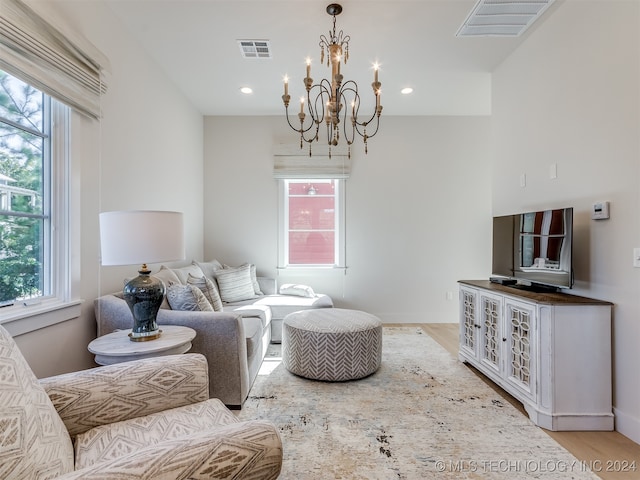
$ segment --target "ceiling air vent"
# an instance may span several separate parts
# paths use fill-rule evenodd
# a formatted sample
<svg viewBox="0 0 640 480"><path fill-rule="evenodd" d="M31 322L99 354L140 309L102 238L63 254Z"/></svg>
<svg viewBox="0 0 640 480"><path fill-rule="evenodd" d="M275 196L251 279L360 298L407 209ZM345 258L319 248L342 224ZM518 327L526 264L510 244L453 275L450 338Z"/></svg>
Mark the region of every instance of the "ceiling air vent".
<svg viewBox="0 0 640 480"><path fill-rule="evenodd" d="M474 7L467 18L458 30L455 36L519 36L541 16L544 12L555 0L479 0Z"/></svg>
<svg viewBox="0 0 640 480"><path fill-rule="evenodd" d="M266 40L238 40L238 44L240 48L243 57L252 59L257 58L271 58L270 42Z"/></svg>

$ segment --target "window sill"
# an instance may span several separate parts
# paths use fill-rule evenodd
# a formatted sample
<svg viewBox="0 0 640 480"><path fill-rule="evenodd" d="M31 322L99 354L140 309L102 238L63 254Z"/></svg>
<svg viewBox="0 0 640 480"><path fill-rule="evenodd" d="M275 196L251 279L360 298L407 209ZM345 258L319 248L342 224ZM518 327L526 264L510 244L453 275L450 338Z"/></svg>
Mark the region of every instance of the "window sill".
<svg viewBox="0 0 640 480"><path fill-rule="evenodd" d="M347 267L341 267L335 266L331 267L317 266L290 266L288 267L278 267L277 269L278 275L295 276L334 276L345 275L347 271Z"/></svg>
<svg viewBox="0 0 640 480"><path fill-rule="evenodd" d="M76 300L64 302L57 299L43 300L40 304L31 305L17 304L11 307L4 307L0 312L0 324L14 337L40 329L75 318L80 317L82 300Z"/></svg>

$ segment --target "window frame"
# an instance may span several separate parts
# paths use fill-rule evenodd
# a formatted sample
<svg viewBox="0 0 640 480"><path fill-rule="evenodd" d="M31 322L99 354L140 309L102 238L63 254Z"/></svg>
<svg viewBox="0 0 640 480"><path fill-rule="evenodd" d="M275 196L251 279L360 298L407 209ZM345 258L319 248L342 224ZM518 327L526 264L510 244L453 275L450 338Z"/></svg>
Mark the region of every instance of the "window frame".
<svg viewBox="0 0 640 480"><path fill-rule="evenodd" d="M279 178L278 213L278 270L297 271L299 272L310 271L316 272L324 270L346 269L346 178L315 178L311 176L307 178ZM289 264L289 222L288 195L290 182L303 183L311 183L329 180L335 181L335 235L334 239L335 259L334 264Z"/></svg>
<svg viewBox="0 0 640 480"><path fill-rule="evenodd" d="M70 187L70 147L71 112L69 107L44 92L43 117L46 144L43 155L43 213L45 225L43 229L43 279L43 295L35 298L17 301L13 305L0 308L0 322L13 336L22 334L80 316L81 299L72 300L71 275L71 268Z"/></svg>

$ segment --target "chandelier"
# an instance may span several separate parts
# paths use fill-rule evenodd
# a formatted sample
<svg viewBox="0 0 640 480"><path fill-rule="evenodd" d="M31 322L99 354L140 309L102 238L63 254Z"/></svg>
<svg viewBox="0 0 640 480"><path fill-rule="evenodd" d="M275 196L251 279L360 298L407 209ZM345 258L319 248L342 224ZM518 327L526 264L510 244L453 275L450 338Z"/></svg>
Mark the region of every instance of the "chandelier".
<svg viewBox="0 0 640 480"><path fill-rule="evenodd" d="M375 99L375 109L372 115L361 121L359 115L361 99L356 82L352 80L344 82L340 69L341 60L346 65L349 55L349 45L350 37L341 30L336 33L336 16L342 12L342 6L338 4L329 4L326 9L327 13L333 17L333 29L329 32L329 36L321 35L319 45L321 49L320 64L324 63L326 51L327 65L331 67L331 80L323 79L316 85L311 77L311 58L306 59L306 76L303 80L307 95L300 98L299 129L291 123L288 109L291 98L288 91L288 77L284 77L284 93L282 97L289 126L300 135L300 148L302 149L305 142L309 144L309 156L311 156L311 145L313 141L318 141L320 128L324 123L327 133L327 142L329 146L329 157L331 157L331 147L339 145L341 132L348 147L349 159L351 154L351 146L357 134L363 139L365 153L368 152L367 141L378 132L379 120L383 108L380 103L381 84L378 79L378 64L373 64L374 80L371 85Z"/></svg>

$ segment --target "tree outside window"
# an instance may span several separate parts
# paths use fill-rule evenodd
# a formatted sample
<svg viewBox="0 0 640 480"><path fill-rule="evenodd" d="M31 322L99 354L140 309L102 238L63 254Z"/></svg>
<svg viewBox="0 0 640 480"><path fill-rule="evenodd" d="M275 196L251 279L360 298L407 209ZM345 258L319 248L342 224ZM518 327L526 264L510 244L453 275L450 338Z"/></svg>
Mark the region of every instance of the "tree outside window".
<svg viewBox="0 0 640 480"><path fill-rule="evenodd" d="M48 176L49 146L48 97L29 85L0 70L0 302L5 303L18 299L30 298L48 294L48 285L45 259L47 248L49 218L48 205L48 189L45 180Z"/></svg>

